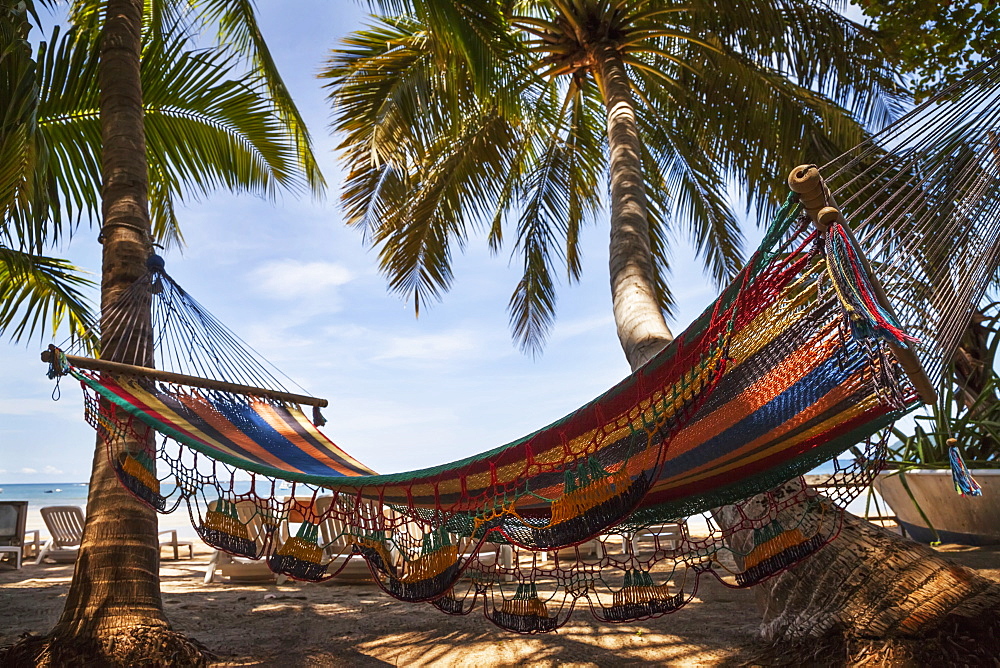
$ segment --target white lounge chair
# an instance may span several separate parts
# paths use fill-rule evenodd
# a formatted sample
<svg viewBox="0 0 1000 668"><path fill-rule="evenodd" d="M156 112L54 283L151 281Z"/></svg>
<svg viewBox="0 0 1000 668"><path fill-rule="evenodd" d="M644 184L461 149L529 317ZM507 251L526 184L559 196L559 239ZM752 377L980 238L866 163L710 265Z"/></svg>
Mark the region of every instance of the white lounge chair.
<svg viewBox="0 0 1000 668"><path fill-rule="evenodd" d="M646 549L659 553L671 553L676 551L688 534L688 528L686 522L666 523L649 526L638 531L633 536L631 542L632 553L637 554ZM623 542L623 553L628 550Z"/></svg>
<svg viewBox="0 0 1000 668"><path fill-rule="evenodd" d="M40 513L51 537L37 550L36 565L47 559L59 563L70 563L76 560L83 537L85 519L84 510L77 506L52 506L40 508ZM169 540L159 542L159 547L170 546L174 549L174 559L178 557L179 546L189 547L189 556L193 557L193 543L186 541L178 541L176 529L160 531L158 536L171 535ZM35 532L35 544L37 545L37 532Z"/></svg>
<svg viewBox="0 0 1000 668"><path fill-rule="evenodd" d="M599 561L605 556L605 548L604 544L600 538L594 538L578 545L540 553L540 559L539 563L545 564L550 559L558 557L559 561L565 563L569 562L582 561L588 562L592 561Z"/></svg>
<svg viewBox="0 0 1000 668"><path fill-rule="evenodd" d="M72 562L76 560L82 540L85 518L83 510L77 506L52 506L40 508L40 513L51 538L44 543L34 563L38 564L47 559L57 562Z"/></svg>
<svg viewBox="0 0 1000 668"><path fill-rule="evenodd" d="M159 547L162 553L164 546L173 550L173 560L179 560L180 547L186 547L188 552L188 559L193 558L193 543L190 541L184 541L178 540L177 529L160 531L159 534L161 537L167 535L171 537L167 540L160 540Z"/></svg>
<svg viewBox="0 0 1000 668"><path fill-rule="evenodd" d="M359 555L353 556L354 548L345 534L345 526L339 519L332 517L319 523L320 541L324 551L324 558L328 560L327 573L337 573L337 576L327 582L334 583L357 582L372 581L371 571L365 559ZM316 514L321 516L328 511L333 500L330 496L317 497L314 504ZM373 507L367 506L362 509L373 530L381 527L381 525L376 526L377 519ZM399 557L394 549L390 554L392 566L398 565Z"/></svg>
<svg viewBox="0 0 1000 668"><path fill-rule="evenodd" d="M287 577L273 573L264 558L258 560L235 556L221 550L216 549L209 562L204 578L205 585L213 582L217 573L233 582L261 582L273 580L280 584L286 581ZM236 502L236 511L240 521L247 525L249 537L258 545L258 552L262 552L268 539L268 533L264 524L259 505L250 499ZM282 521L277 539L282 541L287 535L287 521ZM217 503L214 501L209 504L210 511L215 509Z"/></svg>
<svg viewBox="0 0 1000 668"><path fill-rule="evenodd" d="M451 544L457 546L457 559L461 562L467 562L475 555L475 560L465 568L461 577L466 579L474 577L479 567L488 570L497 565L509 572L500 577L504 581L513 581L514 557L513 548L509 545L501 545L488 543L480 546L478 540L448 532L448 538ZM432 531L432 527L412 520L400 524L401 531L394 536L394 553L396 557L395 565L405 570L407 558L403 556L404 550L411 561L419 557L426 532ZM391 513L395 511L386 510Z"/></svg>

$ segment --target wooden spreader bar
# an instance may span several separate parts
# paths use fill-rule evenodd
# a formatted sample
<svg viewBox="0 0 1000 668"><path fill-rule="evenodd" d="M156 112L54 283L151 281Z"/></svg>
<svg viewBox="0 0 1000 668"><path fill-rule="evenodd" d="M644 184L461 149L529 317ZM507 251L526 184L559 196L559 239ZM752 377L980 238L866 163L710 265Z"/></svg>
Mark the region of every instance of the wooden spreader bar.
<svg viewBox="0 0 1000 668"><path fill-rule="evenodd" d="M846 234L857 244L856 239L819 171L815 165L801 165L793 170L788 178L788 184L791 190L799 194L801 204L820 232L824 232L834 223L841 223ZM937 400L936 391L911 347L895 345L890 343L889 347L912 383L922 401L929 405L934 405ZM869 275L876 298L882 307L896 318L895 312L885 292L866 257L862 253L860 259Z"/></svg>
<svg viewBox="0 0 1000 668"><path fill-rule="evenodd" d="M329 405L328 400L319 398L256 387L180 374L151 368L71 355L65 355L67 362L74 367L117 374L143 377L165 382L245 395L265 397L296 404L314 406L322 408ZM52 350L46 350L41 353L41 361L49 363L52 359Z"/></svg>

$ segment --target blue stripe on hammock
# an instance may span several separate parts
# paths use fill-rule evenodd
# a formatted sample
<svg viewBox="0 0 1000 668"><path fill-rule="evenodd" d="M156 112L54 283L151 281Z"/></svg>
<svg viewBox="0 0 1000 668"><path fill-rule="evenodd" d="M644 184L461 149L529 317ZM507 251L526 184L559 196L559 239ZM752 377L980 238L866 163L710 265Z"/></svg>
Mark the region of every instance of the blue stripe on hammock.
<svg viewBox="0 0 1000 668"><path fill-rule="evenodd" d="M244 434L281 461L307 474L335 477L347 477L341 472L317 460L303 451L295 444L281 434L246 402L235 400L228 394L214 392L209 395L209 401L214 408Z"/></svg>
<svg viewBox="0 0 1000 668"><path fill-rule="evenodd" d="M667 460L659 479L666 480L722 458L729 453L777 428L817 402L824 396L861 369L865 363L864 355L855 347L853 356L842 348L838 348L838 354L827 360L776 397L734 425L689 451Z"/></svg>

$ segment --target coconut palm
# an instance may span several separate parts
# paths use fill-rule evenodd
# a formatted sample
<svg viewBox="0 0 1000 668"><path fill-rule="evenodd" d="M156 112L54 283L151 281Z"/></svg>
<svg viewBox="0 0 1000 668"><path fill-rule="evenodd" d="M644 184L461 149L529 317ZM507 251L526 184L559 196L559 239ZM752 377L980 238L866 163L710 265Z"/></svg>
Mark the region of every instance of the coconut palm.
<svg viewBox="0 0 1000 668"><path fill-rule="evenodd" d="M337 115L336 128L346 134L342 155L349 172L343 199L349 217L377 247L391 288L412 298L416 309L449 288L451 251L478 225L488 226L490 247L498 250L513 219L515 252L523 259L524 274L509 303L514 338L527 350L538 350L553 319L557 265L564 264L571 282L580 275L578 232L597 213L606 175L610 175L612 297L622 343L634 368L671 337L661 314L670 308L668 249L677 234L693 239L710 275L722 284L742 265L742 237L726 184L732 181L746 183L754 204L768 206L778 198L771 164L795 164L806 151L817 161L859 141L863 129L853 118L880 123L890 110L884 90L892 83L863 31L824 5L803 1L737 2L721 13L714 2L677 3L622 0L568 0L488 3L508 21L500 43L511 48L486 71L499 95L483 96L476 84L485 68L455 47L455 30L438 31L433 6L458 6L450 2L415 2L412 15L380 18L371 29L355 33L333 54L326 72Z"/></svg>
<svg viewBox="0 0 1000 668"><path fill-rule="evenodd" d="M604 183L609 183L612 303L621 343L631 367L639 367L672 338L662 314L671 304L667 274L671 234L685 233L693 240L711 275L721 282L741 264L740 233L726 183L744 183L750 203L765 215L783 193L781 171L804 161L821 163L862 139L865 124L880 124L894 112L891 79L871 37L824 2L793 1L677 2L666 0L544 0L488 3L506 20L494 50L508 49L501 58L474 58L489 51L467 48L491 26L450 31L440 15L462 4L453 0L387 0L381 3L400 14L379 18L334 51L327 70L348 177L342 199L350 220L377 249L391 289L412 298L416 307L447 290L452 281L451 254L482 230L494 250L501 248L508 226L514 227L514 251L523 261L524 273L510 301L511 322L516 340L531 351L538 348L555 312L554 272L562 263L572 281L580 273L577 233L598 211ZM815 557L757 588L767 611L765 631L770 639L833 634L845 629L869 635L906 634L917 615L921 631L968 618L970 611L996 607L997 590L981 578L849 515L839 538ZM475 81L493 76L490 87Z"/></svg>
<svg viewBox="0 0 1000 668"><path fill-rule="evenodd" d="M103 245L102 305L109 305L120 291L143 273L155 239L165 244L180 242L174 204L221 187L269 195L280 189L319 191L323 184L311 152L308 136L267 55L248 4L234 2L232 12L220 15L225 3L204 2L201 14L183 14L182 6L131 0L74 4L75 31L42 46L36 57L35 84L23 88L35 145L42 147L47 160L25 165L20 198L5 211L5 228L38 231L35 248L72 229L80 220L102 219L100 240ZM102 664L197 663L205 661L199 650L171 630L160 603L155 513L120 487L99 438L90 485L84 540L62 617L47 639L24 642L7 657L30 661L43 646L49 663L93 662ZM186 37L212 17L226 24L217 49L192 49ZM126 332L104 328L99 344L107 349ZM132 347L116 361L148 364ZM36 317L39 303L25 301L19 310L23 317ZM139 329L149 313L136 312L133 319ZM45 182L45 192L27 188ZM239 39L249 33L256 35L247 42ZM22 204L37 201L37 210ZM33 103L31 91L42 91Z"/></svg>
<svg viewBox="0 0 1000 668"><path fill-rule="evenodd" d="M0 200L3 224L0 228L0 329L16 338L40 333L51 322L53 334L65 318L73 335L86 336L94 320L81 290L93 284L68 262L40 254L46 245L60 241L82 221L100 220L100 143L98 108L96 37L85 5L78 6L80 27L61 39L57 28L51 43L41 43L36 62L26 37L30 26L26 5L4 7L2 68L7 105L0 137ZM298 114L280 86L271 86L266 75L238 83L232 71L233 52L195 52L185 43L179 19L164 27L162 14L156 25L147 20L147 33L159 38L147 41L143 59L143 78L148 82L144 105L155 140L150 145L150 205L154 238L167 247L183 242L175 213L178 202L224 187L270 197L279 188L295 191L323 186L300 123L282 122L282 111L270 113L275 88L296 119ZM176 149L180 144L202 148L198 155ZM284 131L296 139L290 145Z"/></svg>

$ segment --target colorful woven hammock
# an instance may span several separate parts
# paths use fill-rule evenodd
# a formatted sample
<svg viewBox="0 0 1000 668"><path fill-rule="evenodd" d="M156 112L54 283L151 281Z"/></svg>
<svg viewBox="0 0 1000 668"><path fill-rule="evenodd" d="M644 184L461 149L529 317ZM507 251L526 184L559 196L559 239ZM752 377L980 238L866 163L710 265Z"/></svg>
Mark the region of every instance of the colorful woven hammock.
<svg viewBox="0 0 1000 668"><path fill-rule="evenodd" d="M836 533L839 519L833 512L819 525L804 517L790 527L777 522L777 510L813 497L804 489L736 529L757 535L747 553L724 558L723 532L701 539L675 535L672 548L647 555L634 549L637 535L655 536L667 522L760 493L825 461L888 422L916 398L903 376L874 343L866 347L845 334L838 308L816 311L817 280L827 272L812 225L790 198L769 230L762 249L721 298L661 355L597 399L542 430L510 444L451 464L406 474L376 475L334 445L294 406L266 399L73 368L57 351L54 368L79 378L88 395L87 416L106 438L116 470L126 487L161 511L185 500L205 542L243 557L266 558L274 570L300 579L319 580L334 575L353 553L366 560L387 592L407 601L431 600L447 612L467 612L478 596L494 592L486 612L493 621L514 631L548 631L563 623L579 597L586 596L598 617L618 622L668 612L688 600L701 573L720 575L717 564L725 563L739 587L755 583L816 550ZM159 309L176 315L192 308L187 296L156 263L132 289L166 303ZM691 570L686 586L664 584L654 568L668 556L672 569ZM256 474L252 483L238 492L226 465ZM564 554L548 568L523 563L549 552ZM298 484L286 500L274 492L278 479ZM595 539L599 541L589 562L573 547ZM154 452L151 430L169 438ZM600 589L612 594L610 605L601 602ZM289 524L299 524L297 535L290 536Z"/></svg>
<svg viewBox="0 0 1000 668"><path fill-rule="evenodd" d="M801 243L794 251L750 264L719 301L653 361L594 401L534 434L491 451L428 470L379 477L334 445L295 407L227 393L97 375L70 369L85 387L111 403L110 413L91 403L93 420L117 430L131 418L201 453L244 470L280 479L316 485L358 489L377 487L384 502L476 515L512 505L524 516L573 516L560 509L585 498L609 505L608 517L616 521L636 505L655 506L669 517L700 512L772 487L823 462L884 424L915 397L911 393L891 403L880 399L869 352L843 335L837 315L820 319L806 305L815 298L815 280L826 272L821 258L810 253L816 234L797 230ZM558 537L508 538L527 547L558 547L589 538L601 527L588 522L582 531ZM798 211L790 204L783 209L764 244L775 245L788 234ZM157 269L137 285L173 283L169 276ZM187 294L172 285L175 301ZM566 461L578 462L580 470L566 468Z"/></svg>
<svg viewBox="0 0 1000 668"><path fill-rule="evenodd" d="M578 603L606 622L622 622L670 613L690 600L704 575L736 587L751 586L810 555L837 535L842 513L796 477L852 447L856 458L846 467L835 461L832 479L841 483L840 502L859 491L881 467L882 446L869 438L915 405L931 384L920 372L920 361L935 379L941 367L927 361L948 350L997 267L1000 232L996 191L982 188L996 168L932 198L928 174L950 179L957 152L938 164L921 163L921 209L894 203L906 215L890 220L868 205L858 207L880 223L857 226L858 242L822 182L789 196L750 262L712 306L656 358L593 401L547 427L514 442L450 464L404 473L377 475L328 440L296 406L268 390L235 393L218 388L225 382L279 389L280 385L250 353L170 278L159 261L104 316L105 327L152 303L148 358L185 365L217 380L201 387L171 383L168 377L89 370L74 357L52 350L51 375L72 374L86 390L88 420L101 432L123 485L164 513L184 502L203 540L232 554L264 559L275 572L306 580L335 578L352 559L364 559L383 590L405 601L428 601L448 614L467 614L482 601L487 618L506 629L526 633L550 631L564 623ZM938 229L961 230L964 246L980 246L979 261L942 274L932 261L941 240L926 234L905 244L886 232L914 222L914 211L940 214L944 200L951 203ZM873 266L892 283L900 274L932 276L895 313L874 277ZM914 173L895 138L896 150L865 158L882 170L874 188ZM707 530L694 537L683 518L729 504L724 527L705 515ZM932 332L916 355L907 328ZM186 333L173 352L163 347L176 332ZM861 247L875 249L870 264ZM853 199L863 190L844 190Z"/></svg>

